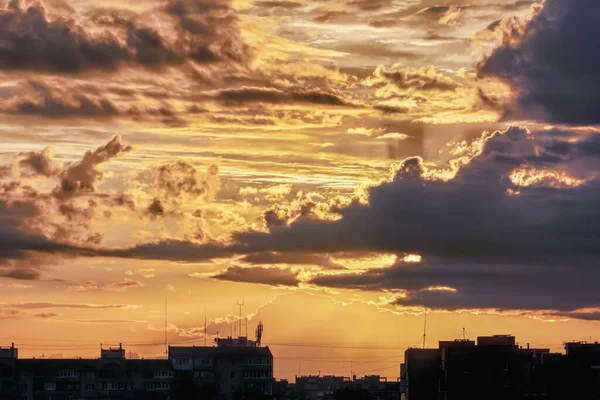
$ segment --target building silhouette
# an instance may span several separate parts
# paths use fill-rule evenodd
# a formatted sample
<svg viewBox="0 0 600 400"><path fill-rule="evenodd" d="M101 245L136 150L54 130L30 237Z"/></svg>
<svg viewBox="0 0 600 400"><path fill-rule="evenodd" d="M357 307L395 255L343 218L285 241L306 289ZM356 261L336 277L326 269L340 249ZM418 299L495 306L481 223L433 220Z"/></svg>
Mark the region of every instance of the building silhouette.
<svg viewBox="0 0 600 400"><path fill-rule="evenodd" d="M168 347L168 359L126 359L124 347L102 349L98 359L19 359L17 347L0 348L0 400L35 400L108 399L142 399L159 400L191 398L216 399L257 399L271 397L273 386L273 356L268 347L258 347L255 342L242 338L217 340L216 347Z"/></svg>
<svg viewBox="0 0 600 400"><path fill-rule="evenodd" d="M97 359L21 359L16 346L0 347L0 400L144 399L155 400L205 399L210 400L333 400L500 400L553 399L600 400L600 343L572 342L565 344L565 353L551 353L550 350L519 346L512 335L479 336L476 341L465 339L439 342L438 348L408 348L401 366L399 381L390 381L377 375L361 377L321 376L297 376L295 383L273 380L274 359L270 349L244 337L216 339L214 346L168 346L166 359L125 359L126 351L121 345L115 348L102 348Z"/></svg>
<svg viewBox="0 0 600 400"><path fill-rule="evenodd" d="M487 337L479 337L476 342L469 340L440 341L438 349L408 349L405 353L405 362L401 369L401 388L405 400L513 400L537 398L556 399L600 400L600 345L596 343L565 343L566 354L551 353L549 349L524 348L517 345L515 337L508 335L496 335Z"/></svg>

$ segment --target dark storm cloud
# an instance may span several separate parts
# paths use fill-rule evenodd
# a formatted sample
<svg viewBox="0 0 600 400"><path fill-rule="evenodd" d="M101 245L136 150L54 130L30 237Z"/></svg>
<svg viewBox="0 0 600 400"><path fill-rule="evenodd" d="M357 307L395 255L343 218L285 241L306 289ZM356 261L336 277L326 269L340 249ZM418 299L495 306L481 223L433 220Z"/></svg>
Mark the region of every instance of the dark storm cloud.
<svg viewBox="0 0 600 400"><path fill-rule="evenodd" d="M125 18L114 13L106 15L94 15L93 19L97 24L117 28L124 37L118 37L115 33L107 31L97 34L88 33L73 21L59 18L50 19L43 7L38 5L22 8L18 0L11 0L5 8L0 10L0 69L12 71L27 70L63 74L75 74L90 71L110 72L127 65L137 65L153 69L180 64L188 60L203 64L222 62L245 63L250 56L249 49L241 39L238 24L238 19L228 0L178 0L168 2L163 11L174 19L178 37L176 43L170 43L157 31L140 23L135 17Z"/></svg>
<svg viewBox="0 0 600 400"><path fill-rule="evenodd" d="M573 273L567 273L569 266L562 268L539 266L511 264L484 265L475 263L456 263L443 260L433 261L424 260L422 264L400 263L388 268L374 269L359 274L325 275L313 279L311 283L322 286L366 290L406 291L406 297L398 297L395 304L409 306L424 306L435 309L455 310L476 308L483 309L517 310L522 309L570 311L589 306L593 307L600 306L594 283L600 276L600 271L589 265L585 280Z"/></svg>
<svg viewBox="0 0 600 400"><path fill-rule="evenodd" d="M218 61L229 61L244 64L250 57L250 48L241 40L239 25L239 18L231 6L231 0L170 0L164 10L177 20L178 24L180 40L186 43L188 57L194 61L201 64L212 63Z"/></svg>
<svg viewBox="0 0 600 400"><path fill-rule="evenodd" d="M295 254L326 254L372 252L403 254L414 253L423 255L423 263L398 263L392 267L345 274L317 276L311 283L320 286L405 293L398 297L397 304L442 309L550 310L555 315L571 314L571 318L580 318L581 309L600 307L596 284L600 278L597 261L600 256L600 211L596 205L600 192L600 179L590 172L600 169L600 156L597 145L600 135L551 131L531 133L520 127L511 127L507 131L486 134L481 140L473 143L475 154L470 162L459 170L454 178L448 181L426 179L428 169L418 157L404 160L393 180L371 189L368 204L354 203L340 210L341 219L334 221L319 220L312 215L302 215L289 225L273 226L269 233L245 232L235 234L231 245L215 243L202 245L181 241L151 243L102 254L120 257L198 261L247 253L246 262L292 261ZM247 282L269 283L273 272L235 267L221 278ZM511 177L514 169L555 171L525 184L514 183ZM587 180L574 187L559 180L560 172Z"/></svg>
<svg viewBox="0 0 600 400"><path fill-rule="evenodd" d="M221 273L212 276L213 279L236 282L260 284L275 286L298 286L299 282L297 275L291 271L278 268L250 267L246 267L246 268L234 266Z"/></svg>
<svg viewBox="0 0 600 400"><path fill-rule="evenodd" d="M0 43L0 69L9 70L33 70L60 73L73 73L96 69L105 70L113 70L130 56L126 48L122 47L115 37L108 34L92 37L70 21L60 20L48 21L44 8L32 6L26 9L22 9L18 0L11 0L6 9L0 11L0 35L3 39Z"/></svg>
<svg viewBox="0 0 600 400"><path fill-rule="evenodd" d="M15 201L9 202L0 198L0 277L24 280L33 280L38 278L40 274L39 270L40 264L28 262L30 256L29 252L52 253L65 253L70 251L70 246L55 242L46 238L43 234L28 230L25 226L28 221L40 215L41 211L34 203L27 201Z"/></svg>
<svg viewBox="0 0 600 400"><path fill-rule="evenodd" d="M480 76L500 78L512 86L517 93L514 103L507 105L505 111L505 118L520 118L579 125L600 123L600 94L597 89L600 85L600 56L598 52L600 41L600 25L597 20L600 13L600 3L594 0L573 0L567 1L547 0L539 13L529 22L522 36L498 48L479 65Z"/></svg>

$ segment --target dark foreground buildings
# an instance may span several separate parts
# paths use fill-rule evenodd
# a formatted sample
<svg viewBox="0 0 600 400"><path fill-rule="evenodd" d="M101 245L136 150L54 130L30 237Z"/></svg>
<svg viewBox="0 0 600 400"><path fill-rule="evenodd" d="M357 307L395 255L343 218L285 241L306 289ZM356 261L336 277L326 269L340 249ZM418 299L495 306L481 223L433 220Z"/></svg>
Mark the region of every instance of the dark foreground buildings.
<svg viewBox="0 0 600 400"><path fill-rule="evenodd" d="M102 349L99 359L21 359L15 346L0 348L0 400L72 400L76 399L219 400L397 400L525 400L529 399L562 400L600 400L600 344L579 342L565 344L566 354L551 353L549 349L540 349L518 346L513 336L499 335L471 340L441 341L437 349L408 349L405 353L405 363L400 366L400 381L388 381L378 376L355 377L317 376L296 377L296 384L273 380L273 356L268 347L262 347L244 337L217 340L217 347L169 347L167 359L126 359L123 347Z"/></svg>
<svg viewBox="0 0 600 400"><path fill-rule="evenodd" d="M439 343L439 349L408 349L405 354L405 362L401 368L401 382L406 400L512 400L529 399L596 400L600 399L600 343L569 343L565 344L566 354L550 353L550 349L533 349L528 346L524 348L517 346L513 336L498 335L489 337L478 337L477 342L466 340L444 341Z"/></svg>
<svg viewBox="0 0 600 400"><path fill-rule="evenodd" d="M273 385L273 357L268 347L258 347L254 342L242 337L238 339L226 339L218 341L217 347L169 347L168 359L126 359L124 348L102 349L100 359L19 359L17 347L0 348L0 400L136 399L160 400L193 399L259 399L272 397Z"/></svg>

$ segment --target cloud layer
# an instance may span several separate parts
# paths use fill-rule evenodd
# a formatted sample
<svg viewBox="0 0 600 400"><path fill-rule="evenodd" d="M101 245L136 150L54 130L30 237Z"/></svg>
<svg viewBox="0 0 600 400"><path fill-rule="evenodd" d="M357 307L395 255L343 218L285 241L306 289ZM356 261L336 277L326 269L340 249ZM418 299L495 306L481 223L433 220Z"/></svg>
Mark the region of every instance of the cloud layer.
<svg viewBox="0 0 600 400"><path fill-rule="evenodd" d="M504 39L505 44L497 49L479 65L479 73L484 76L498 77L511 85L516 93L516 99L505 107L506 118L521 118L577 125L596 124L600 123L600 95L597 88L600 84L600 57L597 50L600 27L597 22L597 16L600 11L600 5L595 0L573 0L567 1L547 0L533 18L520 32L507 32Z"/></svg>

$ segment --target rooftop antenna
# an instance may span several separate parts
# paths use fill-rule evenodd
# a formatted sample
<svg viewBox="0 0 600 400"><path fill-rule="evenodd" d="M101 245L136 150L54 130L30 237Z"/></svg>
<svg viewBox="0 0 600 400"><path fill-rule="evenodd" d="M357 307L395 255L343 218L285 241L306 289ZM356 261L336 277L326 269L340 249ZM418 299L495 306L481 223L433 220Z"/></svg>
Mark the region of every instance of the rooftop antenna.
<svg viewBox="0 0 600 400"><path fill-rule="evenodd" d="M204 323L204 347L206 347L206 339L207 331L206 314L206 306L205 304L205 308Z"/></svg>
<svg viewBox="0 0 600 400"><path fill-rule="evenodd" d="M230 336L228 337L232 338L233 336L233 323L230 323Z"/></svg>
<svg viewBox="0 0 600 400"><path fill-rule="evenodd" d="M428 311L426 307L425 309L424 324L423 341L423 349L425 349L426 343L426 338L427 318L427 313Z"/></svg>
<svg viewBox="0 0 600 400"><path fill-rule="evenodd" d="M464 327L462 329L462 338L463 340L466 339L466 331Z"/></svg>
<svg viewBox="0 0 600 400"><path fill-rule="evenodd" d="M237 301L237 305L239 306L239 333L241 336L242 328L242 321L241 317L242 313L242 306L243 306L245 302L243 298L242 301L242 302Z"/></svg>
<svg viewBox="0 0 600 400"><path fill-rule="evenodd" d="M256 343L257 347L260 347L261 345L263 330L263 325L261 321L260 320L256 329Z"/></svg>
<svg viewBox="0 0 600 400"><path fill-rule="evenodd" d="M164 325L164 332L165 350L165 354L168 354L168 346L167 327L167 313L168 301L166 296L165 298L165 306Z"/></svg>

